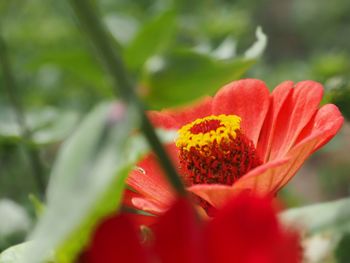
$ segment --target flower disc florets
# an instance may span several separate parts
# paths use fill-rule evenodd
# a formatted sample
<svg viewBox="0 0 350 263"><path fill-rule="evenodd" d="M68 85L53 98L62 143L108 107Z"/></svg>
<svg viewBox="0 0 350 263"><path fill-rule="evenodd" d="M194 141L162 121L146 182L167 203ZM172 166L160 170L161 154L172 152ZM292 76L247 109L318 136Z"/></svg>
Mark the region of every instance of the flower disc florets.
<svg viewBox="0 0 350 263"><path fill-rule="evenodd" d="M178 131L179 135L175 145L179 148L180 170L186 185L190 186L194 184L218 184L231 185L238 179L252 169L262 164L256 152L253 142L242 133L240 124L241 118L235 115L221 115L217 116L210 116L198 119L184 126Z"/></svg>

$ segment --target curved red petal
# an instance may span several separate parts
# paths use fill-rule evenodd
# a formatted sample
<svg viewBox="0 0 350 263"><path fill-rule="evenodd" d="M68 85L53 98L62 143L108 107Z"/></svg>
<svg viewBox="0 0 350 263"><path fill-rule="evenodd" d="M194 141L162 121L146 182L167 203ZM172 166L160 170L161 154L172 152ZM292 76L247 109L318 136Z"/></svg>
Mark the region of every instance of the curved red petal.
<svg viewBox="0 0 350 263"><path fill-rule="evenodd" d="M123 198L122 202L124 206L131 207L131 208L134 207L133 202L132 204L132 199L136 197L142 197L142 195L140 195L140 194L129 189L125 189L123 194Z"/></svg>
<svg viewBox="0 0 350 263"><path fill-rule="evenodd" d="M187 190L197 195L208 202L216 208L220 208L233 196L239 194L243 192L252 192L257 195L273 195L276 193L272 190L275 188L275 184L281 182L281 179L278 174L280 170L292 159L286 158L285 159L275 160L262 165L254 169L244 176L237 181L231 186L215 184L205 185L195 185L187 188Z"/></svg>
<svg viewBox="0 0 350 263"><path fill-rule="evenodd" d="M251 189L255 193L265 195L274 195L293 177L300 167L310 155L313 151L314 147L323 139L323 133L315 133L314 135L310 136L291 149L286 155L284 159L275 160L267 163L251 171L236 182L233 186L237 192L243 189Z"/></svg>
<svg viewBox="0 0 350 263"><path fill-rule="evenodd" d="M152 152L146 156L138 163L136 168L130 173L126 181L127 185L128 185L137 192L142 195L147 199L154 200L160 204L167 205L173 201L175 197L175 194L170 184L166 179L162 169L159 165L156 157ZM177 149L174 144L170 144L166 146L166 148L168 153L174 162L175 164L177 161Z"/></svg>
<svg viewBox="0 0 350 263"><path fill-rule="evenodd" d="M177 124L173 117L165 112L149 111L147 114L153 126L158 128L169 129L175 129L177 128Z"/></svg>
<svg viewBox="0 0 350 263"><path fill-rule="evenodd" d="M195 185L187 188L187 190L195 194L203 199L212 205L213 207L218 208L222 207L234 194L234 190L233 190L232 186L223 185L217 184L204 184L200 185Z"/></svg>
<svg viewBox="0 0 350 263"><path fill-rule="evenodd" d="M179 129L184 125L193 121L199 118L203 118L212 114L212 97L206 97L201 100L189 106L166 110L160 112L150 111L148 114L154 126L157 127L167 129Z"/></svg>
<svg viewBox="0 0 350 263"><path fill-rule="evenodd" d="M167 211L169 208L170 203L168 204L160 203L155 200L144 198L134 197L131 201L134 207L140 210L148 212L156 215L160 215ZM172 201L170 200L169 200L170 202Z"/></svg>
<svg viewBox="0 0 350 263"><path fill-rule="evenodd" d="M273 196L275 194L274 189L276 188L276 184L280 183L281 179L280 176L284 176L283 172L287 164L291 162L291 158L285 158L283 159L275 160L264 164L254 169L234 183L232 187L234 192L238 193L249 190L255 193L253 194L266 196L267 195Z"/></svg>
<svg viewBox="0 0 350 263"><path fill-rule="evenodd" d="M295 143L300 133L313 117L317 110L323 94L323 88L321 84L313 81L302 81L304 82L297 83L292 93L288 97L282 107L276 120L275 130L273 134L270 154L268 160L272 160L284 155L288 152Z"/></svg>
<svg viewBox="0 0 350 263"><path fill-rule="evenodd" d="M289 157L293 160L286 165L283 170L284 175L280 177L281 181L275 185L274 191L276 192L289 182L293 176L294 176L301 166L305 161L314 151L317 146L324 140L324 136L327 131L323 132L324 131L319 131L306 138L291 149L287 154L288 158Z"/></svg>
<svg viewBox="0 0 350 263"><path fill-rule="evenodd" d="M343 125L344 119L339 110L335 105L331 104L327 104L322 107L318 111L314 117L309 123L303 130L300 134L298 138L296 143L300 142L307 137L318 131L324 131L324 138L315 146L314 151L315 151L321 147L334 137Z"/></svg>
<svg viewBox="0 0 350 263"><path fill-rule="evenodd" d="M259 156L263 162L267 161L269 156L274 133L277 122L277 118L279 115L283 105L292 91L294 84L292 81L285 81L279 85L275 88L270 96L270 105L268 113L266 117L260 134L259 139L257 146L257 151Z"/></svg>
<svg viewBox="0 0 350 263"><path fill-rule="evenodd" d="M264 82L254 79L245 79L243 80L235 81L221 88L215 96L213 103L213 114L217 115L222 114L232 114L240 116L242 120L242 129L249 139L250 138L256 146L262 126L269 107L269 91Z"/></svg>

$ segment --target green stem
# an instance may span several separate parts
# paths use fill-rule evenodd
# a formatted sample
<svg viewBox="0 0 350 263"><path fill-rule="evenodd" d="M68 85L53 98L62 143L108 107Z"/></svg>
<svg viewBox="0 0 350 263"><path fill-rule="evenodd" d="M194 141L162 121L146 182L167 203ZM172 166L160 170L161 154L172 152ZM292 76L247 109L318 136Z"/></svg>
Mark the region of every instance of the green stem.
<svg viewBox="0 0 350 263"><path fill-rule="evenodd" d="M5 84L4 87L9 99L15 113L15 116L19 125L25 151L30 163L33 175L35 179L39 192L43 195L45 191L44 170L40 158L39 153L37 149L32 147L28 144L31 140L31 132L26 124L25 116L24 111L17 95L17 91L15 79L13 74L4 39L0 35L0 65Z"/></svg>
<svg viewBox="0 0 350 263"><path fill-rule="evenodd" d="M114 82L114 93L121 96L125 101L135 106L138 110L141 117L141 129L159 160L162 167L166 173L168 179L175 189L180 195L185 195L185 190L181 180L168 156L145 112L145 107L136 94L135 90L135 86L131 81L128 75L122 60L116 49L111 45L111 41L105 29L97 15L93 9L89 0L69 0L80 23L84 27L92 43L99 54L104 65L109 72Z"/></svg>

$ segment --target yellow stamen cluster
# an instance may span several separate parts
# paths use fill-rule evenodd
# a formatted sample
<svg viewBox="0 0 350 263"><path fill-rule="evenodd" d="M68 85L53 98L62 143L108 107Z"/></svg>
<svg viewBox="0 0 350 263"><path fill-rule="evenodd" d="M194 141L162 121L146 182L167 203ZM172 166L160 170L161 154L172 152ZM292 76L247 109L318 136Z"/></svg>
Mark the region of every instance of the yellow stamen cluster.
<svg viewBox="0 0 350 263"><path fill-rule="evenodd" d="M240 124L241 118L235 115L227 115L224 114L216 116L213 115L202 118L197 119L190 123L185 125L180 129L178 131L179 136L176 142L176 146L189 151L193 147L199 149L204 146L212 143L215 141L218 143L225 139L233 138L234 140L236 137L236 131L240 130ZM202 124L206 122L215 121L215 120L220 122L220 127L206 132L192 133L191 129L197 125Z"/></svg>

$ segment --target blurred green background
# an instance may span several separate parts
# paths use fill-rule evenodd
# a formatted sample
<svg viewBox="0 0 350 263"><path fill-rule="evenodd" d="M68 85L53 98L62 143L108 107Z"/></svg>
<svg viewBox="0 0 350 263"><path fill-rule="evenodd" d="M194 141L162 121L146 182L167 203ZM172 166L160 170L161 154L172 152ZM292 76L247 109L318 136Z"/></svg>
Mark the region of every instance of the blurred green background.
<svg viewBox="0 0 350 263"><path fill-rule="evenodd" d="M325 102L333 102L339 106L346 117L350 117L350 1L346 0L306 0L222 1L149 0L127 1L100 0L93 1L103 20L117 49L121 51L128 67L138 85L138 90L150 107L156 109L184 104L204 95L213 94L222 85L231 80L243 77L253 77L263 79L271 89L283 80L299 81L309 79L321 82L326 86ZM32 140L23 142L39 152L46 180L60 144L71 132L84 114L97 102L114 99L110 85L111 81L105 74L94 56L90 45L73 18L72 11L66 1L22 0L0 1L0 33L5 40L17 86L17 95L23 107L28 125L32 132ZM289 206L299 205L334 199L348 195L350 191L350 158L348 154L350 147L350 128L346 123L340 134L326 147L312 157L282 195ZM25 206L33 214L33 209L28 198L29 193L39 195L29 161L23 149L23 143L11 103L5 88L4 77L0 71L0 198L10 198ZM262 56L250 57L245 52L256 40L255 31L259 25L268 38L268 44ZM8 245L0 243L0 251Z"/></svg>

